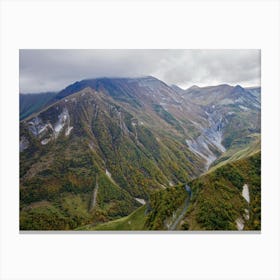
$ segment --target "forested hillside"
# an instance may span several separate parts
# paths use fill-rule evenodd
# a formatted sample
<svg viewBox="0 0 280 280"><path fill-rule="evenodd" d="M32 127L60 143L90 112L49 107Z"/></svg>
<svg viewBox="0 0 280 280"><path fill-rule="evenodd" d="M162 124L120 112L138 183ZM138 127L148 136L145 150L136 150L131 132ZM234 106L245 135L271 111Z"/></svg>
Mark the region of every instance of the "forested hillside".
<svg viewBox="0 0 280 280"><path fill-rule="evenodd" d="M236 229L235 219L243 219L244 209L249 211L250 219L244 221L244 229L260 229L260 187L259 160L252 161L260 149L260 90L224 85L203 88L195 87L185 90L167 84L153 77L149 76L140 78L105 78L86 80L74 83L56 94L52 93L30 98L21 98L20 149L20 230L129 229L165 230L182 229ZM249 207L242 199L241 192L244 184L249 186L251 201ZM186 183L192 188L193 197L186 190ZM217 218L216 224L211 220L210 215ZM188 216L184 216L188 207Z"/></svg>

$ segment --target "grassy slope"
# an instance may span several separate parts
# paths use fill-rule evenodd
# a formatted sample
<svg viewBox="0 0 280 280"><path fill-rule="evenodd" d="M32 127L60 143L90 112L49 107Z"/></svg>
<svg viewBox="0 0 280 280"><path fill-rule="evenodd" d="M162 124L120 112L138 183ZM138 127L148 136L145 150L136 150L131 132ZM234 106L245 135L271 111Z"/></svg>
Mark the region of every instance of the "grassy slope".
<svg viewBox="0 0 280 280"><path fill-rule="evenodd" d="M105 223L97 225L90 224L82 227L78 227L77 230L167 230L166 224L169 223L170 224L175 221L177 216L181 213L185 200L186 202L187 194L183 185L172 187L163 190L155 191L150 197L149 205L144 205L140 207L133 212L128 216ZM146 214L147 207L149 212Z"/></svg>
<svg viewBox="0 0 280 280"><path fill-rule="evenodd" d="M77 230L144 230L145 228L145 215L146 207L147 206L143 205L127 216L122 218L95 226L89 225L82 227L77 228Z"/></svg>
<svg viewBox="0 0 280 280"><path fill-rule="evenodd" d="M241 139L238 139L233 142L231 146L226 152L222 154L222 156L212 163L212 167L209 169L207 173L211 173L212 172L218 168L226 164L245 158L249 157L256 153L260 152L261 148L261 135L257 133L255 133Z"/></svg>

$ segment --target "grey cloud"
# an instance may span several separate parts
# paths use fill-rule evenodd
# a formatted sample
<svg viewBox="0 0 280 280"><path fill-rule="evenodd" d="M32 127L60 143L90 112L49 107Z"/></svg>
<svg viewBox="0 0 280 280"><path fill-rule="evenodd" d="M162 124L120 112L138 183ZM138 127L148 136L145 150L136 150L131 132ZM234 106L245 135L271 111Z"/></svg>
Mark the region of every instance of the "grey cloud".
<svg viewBox="0 0 280 280"><path fill-rule="evenodd" d="M176 84L184 88L196 84L202 86L224 83L235 84L240 84L246 86L260 84L260 50L127 50L20 50L20 92L40 92L45 91L60 90L69 84L81 79L101 77L131 77L152 75L164 81L169 84Z"/></svg>

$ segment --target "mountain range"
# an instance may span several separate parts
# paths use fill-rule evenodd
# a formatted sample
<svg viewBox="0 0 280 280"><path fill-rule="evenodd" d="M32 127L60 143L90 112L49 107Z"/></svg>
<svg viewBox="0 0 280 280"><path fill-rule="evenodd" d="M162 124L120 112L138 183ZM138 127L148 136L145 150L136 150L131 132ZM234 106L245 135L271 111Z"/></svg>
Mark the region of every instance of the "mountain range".
<svg viewBox="0 0 280 280"><path fill-rule="evenodd" d="M72 230L76 229L89 230L116 229L131 230L160 230L177 229L200 230L228 230L241 229L260 229L260 161L259 157L261 148L260 141L261 89L226 85L203 87L194 86L186 90L174 85L168 85L162 81L151 76L136 78L101 78L84 80L74 83L57 93L34 94L30 95L20 93L20 230ZM242 195L242 187L247 184L252 198L252 207L248 206ZM217 222L206 223L211 217L206 215L215 215ZM243 170L249 167L254 171L250 176ZM210 214L212 210L218 207L227 209ZM186 191L186 185L191 188L192 192ZM248 210L249 219L243 217ZM218 196L219 204L214 200ZM232 179L229 174L235 174Z"/></svg>

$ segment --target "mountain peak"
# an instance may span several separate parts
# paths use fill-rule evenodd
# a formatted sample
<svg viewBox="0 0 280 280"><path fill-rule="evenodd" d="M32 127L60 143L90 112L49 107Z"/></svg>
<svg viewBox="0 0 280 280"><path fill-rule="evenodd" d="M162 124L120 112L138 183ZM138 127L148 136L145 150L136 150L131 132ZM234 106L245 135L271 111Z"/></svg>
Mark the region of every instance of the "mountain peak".
<svg viewBox="0 0 280 280"><path fill-rule="evenodd" d="M189 88L190 89L199 89L200 87L196 85L194 85Z"/></svg>
<svg viewBox="0 0 280 280"><path fill-rule="evenodd" d="M155 80L159 80L153 76L149 75L145 76L139 77L139 79L146 79Z"/></svg>
<svg viewBox="0 0 280 280"><path fill-rule="evenodd" d="M236 89L243 89L240 85L236 85L235 88Z"/></svg>
<svg viewBox="0 0 280 280"><path fill-rule="evenodd" d="M233 88L232 93L242 93L246 90L244 88L239 85L237 85Z"/></svg>

